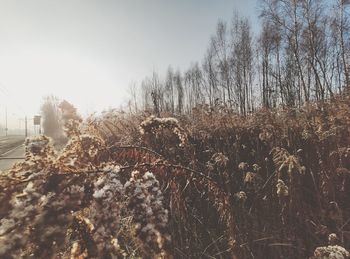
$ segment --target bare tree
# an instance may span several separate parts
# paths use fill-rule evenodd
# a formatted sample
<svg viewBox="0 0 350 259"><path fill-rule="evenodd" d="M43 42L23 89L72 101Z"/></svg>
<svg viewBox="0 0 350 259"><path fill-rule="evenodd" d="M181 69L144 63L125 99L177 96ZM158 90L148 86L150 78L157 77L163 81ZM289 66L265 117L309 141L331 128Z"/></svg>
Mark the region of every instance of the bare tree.
<svg viewBox="0 0 350 259"><path fill-rule="evenodd" d="M238 105L240 113L244 115L251 110L252 105L251 103L253 79L253 55L251 31L250 25L248 19L240 18L236 16L233 21L231 31L233 44L232 51L231 61L230 65L233 69L234 82L235 88L235 95L233 95L233 99L234 103Z"/></svg>
<svg viewBox="0 0 350 259"><path fill-rule="evenodd" d="M128 90L129 88L130 100L130 107L131 111L133 108L137 113L138 109L138 95L137 97L138 88L136 82L130 82Z"/></svg>
<svg viewBox="0 0 350 259"><path fill-rule="evenodd" d="M212 45L213 44L211 44L208 49L203 61L202 67L203 73L203 80L205 81L204 86L208 101L211 106L214 104L215 99L220 97L218 87L218 79L217 72L215 66L214 55L214 49Z"/></svg>
<svg viewBox="0 0 350 259"><path fill-rule="evenodd" d="M338 0L335 6L336 10L334 20L334 25L335 23L334 29L338 30L339 36L339 41L341 60L343 68L344 78L344 82L346 89L347 93L350 93L350 80L349 69L350 47L350 24L348 12L346 16L346 6L350 6L350 2L346 0Z"/></svg>
<svg viewBox="0 0 350 259"><path fill-rule="evenodd" d="M223 101L225 104L228 99L231 103L232 97L232 77L230 68L229 53L230 47L230 43L228 40L227 24L222 21L218 21L216 33L212 38L211 41L212 48L214 52L216 66L218 70L219 80L219 84L223 90L222 94ZM227 93L227 99L226 96L226 91Z"/></svg>
<svg viewBox="0 0 350 259"><path fill-rule="evenodd" d="M53 95L44 97L44 101L41 107L41 113L43 120L43 128L44 134L52 138L57 140L63 136L63 128L59 106L59 99Z"/></svg>
<svg viewBox="0 0 350 259"><path fill-rule="evenodd" d="M166 111L169 111L173 113L175 112L174 93L174 73L171 67L169 66L166 77L165 82L164 96L165 108Z"/></svg>
<svg viewBox="0 0 350 259"><path fill-rule="evenodd" d="M244 115L251 111L258 104L253 92L258 90L262 105L267 108L272 108L280 105L299 106L311 100L323 100L350 88L349 76L350 44L350 22L347 8L350 0L335 0L331 3L325 0L260 0L262 29L259 35L254 38L248 19L235 15L229 25L224 21L219 20L214 34L210 39L208 47L200 67L196 62L182 73L173 71L170 66L163 80L156 73L142 81L141 88L144 109L151 109L158 114L163 111L183 113L190 113L195 106L207 102L211 107L219 103L230 109L236 111ZM259 90L252 85L260 85Z"/></svg>
<svg viewBox="0 0 350 259"><path fill-rule="evenodd" d="M177 71L174 76L174 81L177 92L177 110L180 115L183 111L184 101L184 94L182 81L182 77L180 71Z"/></svg>

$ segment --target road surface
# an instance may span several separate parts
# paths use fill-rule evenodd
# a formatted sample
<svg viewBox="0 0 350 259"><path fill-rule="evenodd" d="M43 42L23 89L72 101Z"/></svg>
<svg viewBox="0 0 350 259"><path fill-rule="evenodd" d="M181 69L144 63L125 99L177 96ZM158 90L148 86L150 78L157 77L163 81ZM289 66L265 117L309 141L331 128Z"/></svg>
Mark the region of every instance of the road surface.
<svg viewBox="0 0 350 259"><path fill-rule="evenodd" d="M14 158L19 158L24 157L24 136L9 136L5 137L0 137L0 170L3 171L10 169L15 162L18 162L24 160L22 159L11 159Z"/></svg>

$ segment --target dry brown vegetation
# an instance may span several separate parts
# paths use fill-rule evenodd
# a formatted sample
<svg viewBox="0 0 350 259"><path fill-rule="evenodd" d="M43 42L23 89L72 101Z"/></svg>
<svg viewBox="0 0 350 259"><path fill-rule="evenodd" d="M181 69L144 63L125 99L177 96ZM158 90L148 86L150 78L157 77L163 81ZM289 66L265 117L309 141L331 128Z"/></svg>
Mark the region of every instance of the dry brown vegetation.
<svg viewBox="0 0 350 259"><path fill-rule="evenodd" d="M350 98L339 98L331 102L313 103L300 109L282 108L275 110L263 110L245 117L237 115L221 107L197 106L189 117L184 115L177 118L164 114L159 118L140 113L131 114L113 110L83 122L69 103L60 106L63 110L66 132L70 139L62 151L56 152L50 144L50 140L44 136L28 139L26 143L26 161L17 164L0 178L0 258L7 258L181 258L302 258L347 258L350 254L344 249L350 246Z"/></svg>

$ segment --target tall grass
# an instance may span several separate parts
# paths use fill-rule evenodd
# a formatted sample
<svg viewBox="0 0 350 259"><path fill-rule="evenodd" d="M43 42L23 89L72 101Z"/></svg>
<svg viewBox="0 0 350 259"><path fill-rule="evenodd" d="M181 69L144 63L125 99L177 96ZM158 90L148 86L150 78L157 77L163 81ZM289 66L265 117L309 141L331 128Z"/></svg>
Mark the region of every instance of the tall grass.
<svg viewBox="0 0 350 259"><path fill-rule="evenodd" d="M60 152L54 151L48 138L44 136L26 140L26 161L17 164L0 178L0 256L6 258L30 257L39 258L270 258L331 258L324 255L333 253L346 259L350 241L350 98L340 98L329 102L308 104L300 109L282 108L274 110L261 110L244 118L220 107L199 106L194 109L191 116L154 117L144 113L130 114L112 110L100 116L82 121L72 106L66 103L62 106L67 134L70 140Z"/></svg>

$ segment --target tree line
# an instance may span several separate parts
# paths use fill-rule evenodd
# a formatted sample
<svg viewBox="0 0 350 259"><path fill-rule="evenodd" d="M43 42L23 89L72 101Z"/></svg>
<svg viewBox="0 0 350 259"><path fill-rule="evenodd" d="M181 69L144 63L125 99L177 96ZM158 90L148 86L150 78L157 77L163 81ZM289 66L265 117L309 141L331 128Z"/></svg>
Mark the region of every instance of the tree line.
<svg viewBox="0 0 350 259"><path fill-rule="evenodd" d="M136 109L152 110L156 112L189 113L197 104L220 105L244 115L253 111L258 107L272 108L281 105L298 107L308 101L329 99L338 94L346 93L350 85L349 71L350 49L350 27L349 14L350 0L259 0L261 29L258 35L254 35L251 24L248 19L235 14L230 22L220 20L217 24L216 31L210 38L207 50L201 62L194 63L185 71L175 71L170 65L165 75L160 75L154 72L143 80L140 85L133 84L130 88L131 95L130 106Z"/></svg>

